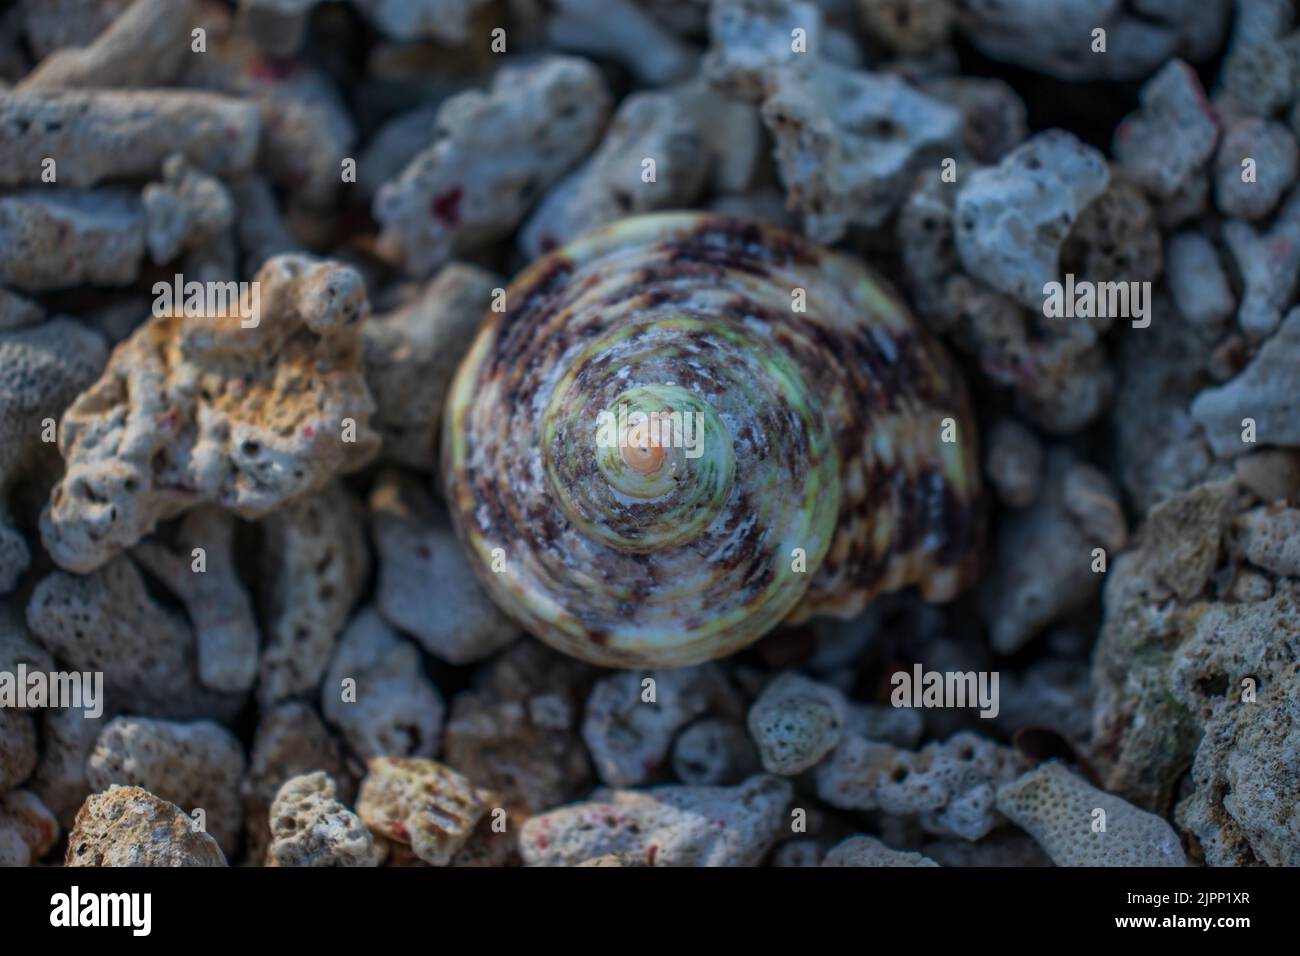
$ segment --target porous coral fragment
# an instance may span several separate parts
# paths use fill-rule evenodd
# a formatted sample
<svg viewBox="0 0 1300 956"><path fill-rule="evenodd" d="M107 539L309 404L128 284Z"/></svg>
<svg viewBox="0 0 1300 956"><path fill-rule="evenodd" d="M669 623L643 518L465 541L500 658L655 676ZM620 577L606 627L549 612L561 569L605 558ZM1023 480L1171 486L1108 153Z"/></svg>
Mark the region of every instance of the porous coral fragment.
<svg viewBox="0 0 1300 956"><path fill-rule="evenodd" d="M68 467L41 518L42 539L54 559L69 570L88 572L151 532L158 523L207 501L245 518L258 518L290 500L322 488L336 474L357 469L378 451L379 440L368 425L374 405L363 378L359 324L368 307L360 276L347 266L300 256L280 256L264 265L248 290L229 283L226 309L183 314L184 302L148 321L114 351L103 377L67 409L59 445Z"/></svg>

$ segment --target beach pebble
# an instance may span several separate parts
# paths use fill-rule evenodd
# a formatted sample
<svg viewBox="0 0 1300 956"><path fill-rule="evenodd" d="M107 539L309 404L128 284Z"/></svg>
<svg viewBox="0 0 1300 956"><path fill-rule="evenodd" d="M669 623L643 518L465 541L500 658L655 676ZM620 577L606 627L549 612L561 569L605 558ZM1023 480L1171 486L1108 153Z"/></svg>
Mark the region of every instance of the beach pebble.
<svg viewBox="0 0 1300 956"><path fill-rule="evenodd" d="M412 468L430 472L436 465L438 454L436 440L440 429L443 403L458 363L472 342L480 322L492 302L494 289L505 287L502 279L479 267L453 262L441 269L434 278L419 287L409 302L391 312L368 316L362 327L366 381L377 405L371 424L383 441L382 457Z"/></svg>
<svg viewBox="0 0 1300 956"><path fill-rule="evenodd" d="M1252 117L1243 117L1229 121L1215 159L1215 203L1224 215L1247 221L1261 220L1274 209L1285 191L1295 183L1300 162L1300 148L1290 130L1283 123ZM1254 166L1253 176L1242 164L1249 160Z"/></svg>
<svg viewBox="0 0 1300 956"><path fill-rule="evenodd" d="M956 248L966 271L1036 311L1043 309L1044 284L1058 280L1060 248L1085 207L1104 192L1111 178L1103 155L1062 130L1051 130L1035 135L1004 157L997 166L978 170L967 176L957 195L955 212Z"/></svg>
<svg viewBox="0 0 1300 956"><path fill-rule="evenodd" d="M993 806L996 786L1013 778L1020 768L1015 752L972 732L961 732L941 742L935 741L915 751L900 749L890 744L855 735L847 736L816 771L816 793L826 803L841 809L872 810L916 820L926 833L978 841L1002 821Z"/></svg>
<svg viewBox="0 0 1300 956"><path fill-rule="evenodd" d="M337 789L332 779L323 770L288 779L279 790L270 809L271 842L267 851L266 865L273 867L296 867L377 866L379 858L370 832L357 815L347 809L338 799Z"/></svg>
<svg viewBox="0 0 1300 956"><path fill-rule="evenodd" d="M535 199L589 151L606 117L610 102L598 71L586 61L567 57L549 57L528 66L505 67L498 72L489 92L469 91L447 100L439 111L434 141L408 164L398 177L381 186L374 203L374 215L383 228L381 240L391 246L411 275L426 276L449 259L509 234L520 223Z"/></svg>
<svg viewBox="0 0 1300 956"><path fill-rule="evenodd" d="M1094 548L1101 547L1111 552L1123 547L1126 539L1124 516L1115 491L1101 472L1084 468L1060 448L1048 452L1041 494L1032 506L1005 516L996 535L997 564L979 591L992 645L1000 653L1013 653L1051 624L1090 601L1099 591L1105 575L1093 572Z"/></svg>
<svg viewBox="0 0 1300 956"><path fill-rule="evenodd" d="M356 803L356 812L371 831L390 840L409 845L418 858L433 866L446 866L470 838L479 819L489 810L492 794L475 786L471 781L453 770L432 760L377 757L369 760Z"/></svg>
<svg viewBox="0 0 1300 956"><path fill-rule="evenodd" d="M60 830L57 820L34 794L25 789L15 789L0 795L0 867L20 867L30 865L48 853L58 841Z"/></svg>
<svg viewBox="0 0 1300 956"><path fill-rule="evenodd" d="M1258 231L1246 222L1231 219L1223 224L1222 235L1243 282L1244 289L1239 301L1238 324L1250 339L1258 341L1276 330L1292 297L1300 269L1300 186L1291 193L1267 231Z"/></svg>
<svg viewBox="0 0 1300 956"><path fill-rule="evenodd" d="M0 185L40 184L45 157L56 158L59 186L85 187L111 179L151 178L159 175L168 156L178 153L199 169L217 176L235 175L253 168L263 128L257 105L233 98L196 90L93 90L79 91L32 91L0 92L0 151Z"/></svg>
<svg viewBox="0 0 1300 956"><path fill-rule="evenodd" d="M146 541L132 549L132 556L182 600L195 631L198 676L201 684L217 692L242 693L252 688L257 672L259 633L249 593L239 575L234 550L235 519L218 508L207 505L186 514L179 524L175 550L155 541Z"/></svg>
<svg viewBox="0 0 1300 956"><path fill-rule="evenodd" d="M525 864L531 866L572 866L600 857L615 855L623 865L678 866L757 866L788 822L786 809L791 796L790 783L773 776L757 775L734 787L700 787L669 785L642 791L627 790L597 791L591 800L552 810L534 817L525 824L519 845Z"/></svg>
<svg viewBox="0 0 1300 956"><path fill-rule="evenodd" d="M33 716L6 707L0 710L0 794L19 786L29 777L36 766L38 757L36 725Z"/></svg>
<svg viewBox="0 0 1300 956"><path fill-rule="evenodd" d="M622 671L596 681L587 702L581 731L601 781L613 787L627 787L646 782L668 756L675 734L688 723L710 710L735 708L734 692L728 686L721 668L708 662L699 666L647 672Z"/></svg>
<svg viewBox="0 0 1300 956"><path fill-rule="evenodd" d="M641 4L628 0L556 0L550 6L546 27L546 38L556 49L615 60L626 67L639 82L655 86L686 78L697 65L698 55L693 48L658 23Z"/></svg>
<svg viewBox="0 0 1300 956"><path fill-rule="evenodd" d="M1240 374L1224 385L1202 391L1191 404L1190 413L1201 426L1214 453L1221 457L1234 457L1254 450L1254 444L1243 441L1244 419L1252 419L1255 424L1257 443L1277 446L1300 447L1300 390L1293 388L1296 368L1300 360L1300 307L1291 311L1276 333L1262 345L1250 363Z"/></svg>
<svg viewBox="0 0 1300 956"><path fill-rule="evenodd" d="M173 82L184 58L190 51L190 34L198 4L193 0L135 0L89 44L64 47L46 56L21 84L23 89L114 88L146 88L166 86Z"/></svg>
<svg viewBox="0 0 1300 956"><path fill-rule="evenodd" d="M1300 508L1254 508L1239 518L1242 554L1254 565L1277 575L1300 577Z"/></svg>
<svg viewBox="0 0 1300 956"><path fill-rule="evenodd" d="M43 459L52 456L50 447L42 438L80 391L93 382L107 358L107 350L100 335L69 318L58 318L29 327L0 331L0 594L11 592L30 563L30 546L21 532L10 526L5 501L13 487Z"/></svg>
<svg viewBox="0 0 1300 956"><path fill-rule="evenodd" d="M90 796L79 811L69 836L65 866L124 867L226 866L226 858L214 838L196 827L195 821L177 806L136 786L113 786L104 792Z"/></svg>
<svg viewBox="0 0 1300 956"><path fill-rule="evenodd" d="M590 666L556 653L535 640L523 639L483 666L472 688L459 692L452 700L445 735L445 759L482 786L496 794L514 822L574 798L588 790L594 774L579 729L581 708L594 675Z"/></svg>
<svg viewBox="0 0 1300 956"><path fill-rule="evenodd" d="M1184 866L1187 862L1175 831L1166 821L1090 784L1054 760L998 788L997 808L1036 840L1057 866Z"/></svg>
<svg viewBox="0 0 1300 956"><path fill-rule="evenodd" d="M671 762L675 777L683 784L713 786L734 784L759 770L760 762L754 743L741 722L717 718L705 717L691 724L678 734L673 744Z"/></svg>
<svg viewBox="0 0 1300 956"><path fill-rule="evenodd" d="M1236 303L1219 255L1213 243L1201 232L1188 230L1179 232L1167 240L1165 248L1165 263L1168 286L1175 303L1182 315L1195 326L1213 332L1221 331L1227 321L1234 313Z"/></svg>
<svg viewBox="0 0 1300 956"><path fill-rule="evenodd" d="M264 580L268 583L264 627L267 636L259 666L258 699L265 705L314 691L324 674L349 614L368 578L371 566L369 552L365 547L364 518L359 504L341 484L333 483L314 496L297 499L265 520Z"/></svg>
<svg viewBox="0 0 1300 956"><path fill-rule="evenodd" d="M795 775L815 765L838 744L846 718L846 703L839 691L793 673L785 673L769 684L749 710L748 727L759 749L764 769L770 773L786 776Z"/></svg>
<svg viewBox="0 0 1300 956"><path fill-rule="evenodd" d="M858 835L847 839L833 847L826 855L820 865L826 867L933 867L939 864L920 853L892 850L872 836Z"/></svg>
<svg viewBox="0 0 1300 956"><path fill-rule="evenodd" d="M118 717L106 723L87 762L87 779L93 791L103 791L114 785L141 787L191 814L200 809L205 827L228 857L236 850L243 825L243 811L238 788L246 766L242 746L230 731L212 721L182 723L135 717Z"/></svg>
<svg viewBox="0 0 1300 956"><path fill-rule="evenodd" d="M269 822L270 807L281 786L290 779L320 771L327 775L340 792L340 799L347 802L355 789L355 781L345 772L341 748L311 705L298 701L288 701L262 714L253 738L246 772L239 788L245 811L245 853L249 860L263 860L270 837Z"/></svg>
<svg viewBox="0 0 1300 956"><path fill-rule="evenodd" d="M1218 121L1194 70L1182 60L1172 60L1144 84L1139 95L1141 108L1123 120L1115 131L1113 152L1119 166L1136 182L1157 199L1170 200L1187 189L1193 177L1211 158L1219 136Z"/></svg>
<svg viewBox="0 0 1300 956"><path fill-rule="evenodd" d="M327 720L338 729L352 752L363 759L374 757L435 756L439 750L445 707L441 694L423 672L417 648L399 637L371 607L360 610L342 634L323 684L321 710Z"/></svg>
<svg viewBox="0 0 1300 956"><path fill-rule="evenodd" d="M851 71L827 62L815 71L781 71L762 105L761 116L775 143L775 159L787 196L787 207L801 216L804 232L817 241L827 243L840 239L851 225L878 226L899 206L908 183L922 165L951 153L962 136L962 116L954 108L924 95L890 74Z"/></svg>
<svg viewBox="0 0 1300 956"><path fill-rule="evenodd" d="M75 575L56 570L37 583L27 609L27 624L38 641L67 667L80 672L102 673L107 708L129 708L138 713L181 719L205 716L230 718L239 705L239 697L207 690L199 680L195 637L185 616L159 602L150 594L143 575L130 559L121 555L87 575Z"/></svg>
<svg viewBox="0 0 1300 956"><path fill-rule="evenodd" d="M460 666L488 657L511 642L519 634L517 626L493 604L465 560L446 515L435 504L424 482L391 470L380 475L369 497L371 528L379 565L377 611L393 626L412 636L428 653ZM430 606L439 608L438 614L429 614Z"/></svg>
<svg viewBox="0 0 1300 956"><path fill-rule="evenodd" d="M0 280L26 292L44 292L82 285L129 286L139 277L144 258L146 225L144 209L136 195L120 190L62 190L57 192L32 189L0 198Z"/></svg>
<svg viewBox="0 0 1300 956"><path fill-rule="evenodd" d="M339 263L287 255L270 260L254 280L260 289L260 316L242 318L233 310L224 316L157 314L115 349L101 378L71 404L62 421L59 449L67 466L41 518L42 541L58 564L81 574L100 566L120 549L135 544L160 522L207 501L248 519L261 517L293 498L320 491L336 473L357 469L377 452L379 441L367 424L374 405L362 377L359 321L366 307L364 287L355 271Z"/></svg>
<svg viewBox="0 0 1300 956"><path fill-rule="evenodd" d="M985 472L1002 502L1011 508L1023 508L1033 503L1038 494L1041 475L1043 454L1041 445L1032 431L1012 419L1000 419L985 436L986 445Z"/></svg>

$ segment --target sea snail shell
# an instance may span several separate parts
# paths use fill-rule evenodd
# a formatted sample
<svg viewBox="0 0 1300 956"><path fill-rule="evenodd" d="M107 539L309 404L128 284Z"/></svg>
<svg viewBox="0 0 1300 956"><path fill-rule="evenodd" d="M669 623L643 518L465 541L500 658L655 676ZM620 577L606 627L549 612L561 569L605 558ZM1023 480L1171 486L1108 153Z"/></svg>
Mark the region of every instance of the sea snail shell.
<svg viewBox="0 0 1300 956"><path fill-rule="evenodd" d="M947 600L972 581L982 532L976 441L963 384L941 347L910 317L902 301L858 262L770 226L715 215L676 213L632 218L595 232L535 262L507 289L504 312L490 312L453 381L443 424L442 470L447 502L460 539L494 601L531 633L565 653L608 667L680 666L730 654L777 626L816 614L855 615L877 594L916 584L928 600Z"/></svg>

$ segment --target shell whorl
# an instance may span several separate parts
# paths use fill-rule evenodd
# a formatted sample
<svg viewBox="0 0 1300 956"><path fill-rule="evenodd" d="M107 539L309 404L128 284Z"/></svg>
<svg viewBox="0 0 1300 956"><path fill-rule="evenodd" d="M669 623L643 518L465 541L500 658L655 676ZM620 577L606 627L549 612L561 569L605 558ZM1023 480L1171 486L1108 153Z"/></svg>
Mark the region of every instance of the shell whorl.
<svg viewBox="0 0 1300 956"><path fill-rule="evenodd" d="M682 666L732 653L780 624L821 613L851 616L878 594L916 583L931 601L950 598L973 578L981 527L975 434L962 384L942 350L910 317L901 301L862 265L776 228L721 216L687 213L636 217L598 231L534 263L507 289L504 312L490 313L452 383L443 425L443 480L453 523L493 600L530 632L566 653L607 666ZM658 410L659 446L636 426ZM948 418L955 424L956 442L940 439ZM801 289L804 312L792 308Z"/></svg>

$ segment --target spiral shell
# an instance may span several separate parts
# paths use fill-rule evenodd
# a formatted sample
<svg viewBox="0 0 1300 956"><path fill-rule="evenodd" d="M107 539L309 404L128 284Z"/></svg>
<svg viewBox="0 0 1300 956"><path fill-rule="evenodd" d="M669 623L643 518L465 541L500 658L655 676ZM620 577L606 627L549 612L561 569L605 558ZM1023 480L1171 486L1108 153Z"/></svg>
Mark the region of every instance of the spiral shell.
<svg viewBox="0 0 1300 956"><path fill-rule="evenodd" d="M534 263L507 289L505 311L490 314L458 371L444 412L442 466L446 498L458 534L493 599L530 632L565 653L610 667L681 666L725 655L754 641L783 621L797 622L815 614L853 615L878 594L915 584L928 600L948 600L972 580L981 535L976 440L962 383L940 346L910 317L902 301L860 263L775 228L721 216L687 213L635 217L598 231Z"/></svg>

